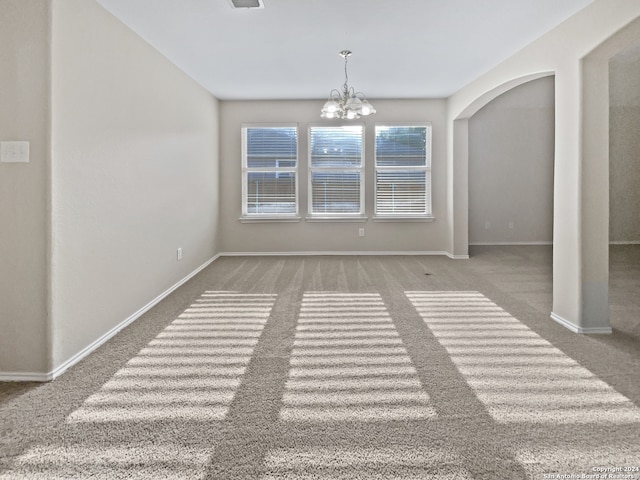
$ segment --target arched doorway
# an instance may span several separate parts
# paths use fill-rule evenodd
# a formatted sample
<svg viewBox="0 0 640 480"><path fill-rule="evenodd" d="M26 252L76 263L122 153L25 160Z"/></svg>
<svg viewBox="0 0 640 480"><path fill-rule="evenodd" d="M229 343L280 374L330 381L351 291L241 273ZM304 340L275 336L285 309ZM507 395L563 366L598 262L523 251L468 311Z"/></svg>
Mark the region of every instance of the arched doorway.
<svg viewBox="0 0 640 480"><path fill-rule="evenodd" d="M469 119L469 246L500 245L551 245L553 240L553 181L555 128L554 123L554 77L550 76L528 82L513 88L494 99Z"/></svg>

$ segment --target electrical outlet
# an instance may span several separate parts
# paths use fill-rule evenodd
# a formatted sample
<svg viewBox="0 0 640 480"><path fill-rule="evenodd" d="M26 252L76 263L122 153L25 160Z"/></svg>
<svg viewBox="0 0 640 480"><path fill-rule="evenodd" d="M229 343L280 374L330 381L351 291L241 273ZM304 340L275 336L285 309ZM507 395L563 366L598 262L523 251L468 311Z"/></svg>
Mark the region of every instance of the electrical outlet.
<svg viewBox="0 0 640 480"><path fill-rule="evenodd" d="M178 261L182 259L182 248L178 248L177 251L177 259Z"/></svg>
<svg viewBox="0 0 640 480"><path fill-rule="evenodd" d="M508 225L509 229L514 229L514 222L512 221L510 221Z"/></svg>
<svg viewBox="0 0 640 480"><path fill-rule="evenodd" d="M29 141L2 141L0 144L0 162L5 163L29 163Z"/></svg>
<svg viewBox="0 0 640 480"><path fill-rule="evenodd" d="M490 229L491 224L489 223L491 222L487 221L485 223L485 228L486 230Z"/></svg>
<svg viewBox="0 0 640 480"><path fill-rule="evenodd" d="M364 237L365 235L365 230L364 228L360 228L359 231L359 235L360 237Z"/></svg>

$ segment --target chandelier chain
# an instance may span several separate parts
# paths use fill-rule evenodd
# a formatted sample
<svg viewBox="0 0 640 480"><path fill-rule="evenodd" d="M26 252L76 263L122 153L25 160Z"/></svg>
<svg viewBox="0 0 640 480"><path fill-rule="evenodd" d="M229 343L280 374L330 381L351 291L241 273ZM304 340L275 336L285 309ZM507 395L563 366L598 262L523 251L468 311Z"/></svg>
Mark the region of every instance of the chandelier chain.
<svg viewBox="0 0 640 480"><path fill-rule="evenodd" d="M345 65L344 63L345 81L343 87L343 91L346 92L348 92L349 88L348 87L348 68L347 70L348 55L344 55Z"/></svg>

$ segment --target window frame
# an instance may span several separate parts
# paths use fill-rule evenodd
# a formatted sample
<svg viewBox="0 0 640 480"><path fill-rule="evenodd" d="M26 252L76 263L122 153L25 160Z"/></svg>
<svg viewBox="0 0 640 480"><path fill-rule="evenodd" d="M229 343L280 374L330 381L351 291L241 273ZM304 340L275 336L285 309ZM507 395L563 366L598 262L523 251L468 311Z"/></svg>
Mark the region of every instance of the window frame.
<svg viewBox="0 0 640 480"><path fill-rule="evenodd" d="M300 221L299 210L300 210L299 193L299 188L300 178L299 171L300 157L299 153L300 149L300 136L298 123L247 123L241 125L241 166L242 186L241 190L242 202L242 208L240 221L244 223L261 222L293 222ZM249 213L248 210L248 177L251 172L264 173L293 173L295 186L295 192L294 196L295 204L295 211L279 213L275 212L265 213ZM295 167L248 167L248 147L247 138L249 129L277 129L280 128L294 128L296 137L296 146Z"/></svg>
<svg viewBox="0 0 640 480"><path fill-rule="evenodd" d="M362 122L341 122L336 124L318 123L309 123L307 129L308 153L307 158L308 166L308 210L306 220L310 222L363 222L367 220L365 213L365 191L366 179L365 175L366 155L366 124ZM360 166L331 167L323 167L313 166L312 161L312 129L340 128L343 127L360 127L361 148L360 153ZM359 212L313 212L313 173L319 171L332 172L355 173L359 174Z"/></svg>
<svg viewBox="0 0 640 480"><path fill-rule="evenodd" d="M373 164L374 170L374 206L374 216L372 220L382 222L405 222L409 221L430 222L436 218L433 216L432 167L432 122L382 122L374 124L373 140L374 146ZM381 213L378 212L378 172L385 172L383 171L393 172L391 171L424 172L425 176L425 206L428 207L424 213L414 213L401 212L396 214L387 212ZM426 128L425 166L378 166L377 137L379 127L411 127Z"/></svg>

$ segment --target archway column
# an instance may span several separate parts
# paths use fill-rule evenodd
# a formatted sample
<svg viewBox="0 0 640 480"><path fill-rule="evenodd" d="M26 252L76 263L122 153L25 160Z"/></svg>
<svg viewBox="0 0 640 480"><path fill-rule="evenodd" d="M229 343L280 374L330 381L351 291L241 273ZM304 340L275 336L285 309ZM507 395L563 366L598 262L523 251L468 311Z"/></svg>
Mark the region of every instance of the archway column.
<svg viewBox="0 0 640 480"><path fill-rule="evenodd" d="M469 181L468 177L469 147L468 118L454 120L453 127L453 151L452 162L448 165L450 174L448 178L449 206L449 219L450 239L449 250L453 259L468 259L468 189Z"/></svg>
<svg viewBox="0 0 640 480"><path fill-rule="evenodd" d="M579 201L568 198L564 189L562 168L555 171L562 178L556 179L554 241L554 294L552 318L574 331L582 333L611 333L609 302L609 100L609 59L630 45L636 43L640 37L640 19L636 19L600 45L577 63L574 70L565 75L558 75L556 81L556 102L570 97L569 103L557 109L557 116L564 115L562 120L556 120L556 166L561 155L567 153L562 150L564 138L574 138L578 147L576 156L567 156L565 167L577 170ZM567 223L570 230L577 233L577 260L574 254L567 259L571 243L567 241ZM563 283L574 278L578 291L568 293ZM576 218L580 223L576 226L573 222L568 211L572 203L576 203ZM564 297L567 293L576 297L574 303L566 302ZM559 81L564 85L562 93L557 89Z"/></svg>
<svg viewBox="0 0 640 480"><path fill-rule="evenodd" d="M557 322L577 333L611 333L608 311L608 132L607 123L608 93L606 82L598 87L605 90L604 96L588 87L593 79L583 75L583 62L576 62L556 72L556 119L554 185L553 304L551 316ZM598 118L604 104L604 118Z"/></svg>

